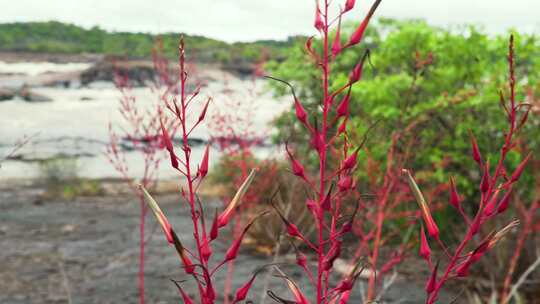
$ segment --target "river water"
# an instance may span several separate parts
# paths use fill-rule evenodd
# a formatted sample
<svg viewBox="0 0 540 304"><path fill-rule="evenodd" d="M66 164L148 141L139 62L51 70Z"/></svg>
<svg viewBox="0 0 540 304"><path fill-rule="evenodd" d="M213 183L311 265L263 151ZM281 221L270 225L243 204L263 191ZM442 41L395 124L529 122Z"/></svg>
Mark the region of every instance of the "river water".
<svg viewBox="0 0 540 304"><path fill-rule="evenodd" d="M87 86L73 85L69 87L31 86L32 92L51 98L52 102L27 102L18 97L5 101L0 101L0 160L11 151L16 141L26 136L32 136L30 142L17 152L14 159L5 160L0 171L0 179L25 178L36 178L43 174L43 160L59 157L65 159L68 167L80 177L89 178L98 178L119 177L118 173L114 171L104 155L105 145L109 141L108 126L110 121L119 130L126 127L118 110L121 95L111 82L94 82ZM201 91L199 101L192 103L191 116L197 118L207 97L212 96L213 100L207 116L211 118L213 111L228 111L240 116L248 116L253 124L253 129L268 140L272 132L271 121L284 110L290 106L289 102L277 100L266 88L265 80L242 79L214 68L203 72L208 83ZM16 87L52 73L78 72L89 67L89 63L65 63L61 64L47 62L17 63L0 62L0 87ZM150 87L133 88L132 92L141 108L155 107L158 101L157 94ZM142 170L140 155L136 152L126 152L126 158L133 177L140 177ZM211 135L211 130L204 124L199 126L191 136L196 139L207 140ZM264 157L276 156L277 150L268 145L255 148L256 155ZM159 173L160 178L168 178L177 174L167 166L163 166ZM204 146L200 145L193 147L193 157L195 162L200 159ZM219 159L219 152L213 147L210 159L213 164ZM237 108L231 108L231 100L236 101ZM247 107L251 108L249 112L242 112Z"/></svg>

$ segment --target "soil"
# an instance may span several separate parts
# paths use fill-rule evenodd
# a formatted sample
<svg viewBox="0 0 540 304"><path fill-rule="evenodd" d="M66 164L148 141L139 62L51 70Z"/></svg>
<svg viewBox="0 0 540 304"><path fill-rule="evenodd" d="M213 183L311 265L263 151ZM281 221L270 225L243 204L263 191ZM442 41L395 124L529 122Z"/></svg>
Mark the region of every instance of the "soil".
<svg viewBox="0 0 540 304"><path fill-rule="evenodd" d="M134 197L115 195L96 197L79 197L69 201L58 199L43 199L44 188L31 184L14 186L3 184L0 189L0 303L138 303L137 283L138 259L138 224L139 202ZM188 279L184 276L176 253L167 243L160 230L156 228L154 219L149 215L147 219L148 234L153 234L147 242L146 277L146 291L147 303L176 303L180 302L176 287L169 281ZM417 279L419 272L414 263L408 263L408 272L414 275L400 274L385 294L384 303L424 303L423 282ZM187 210L183 208L176 194L165 194L155 196L186 245L190 246L191 225ZM245 249L236 262L234 286L238 286L247 280L258 266L268 264L271 259ZM281 279L270 277L269 288L282 297L292 298ZM254 303L261 303L262 289L267 275L262 274L249 294ZM297 267L284 265L280 267L302 286L308 285ZM225 234L224 241L216 245L214 249L218 261L222 257L230 241ZM210 209L220 206L216 200L204 199ZM359 303L359 292L355 291L349 303ZM223 282L226 270L217 272L217 282ZM444 294L440 297L441 303L449 303L451 298ZM195 292L188 280L184 285L188 292ZM222 290L222 286L217 286L218 293ZM268 296L265 303L272 303ZM313 290L305 289L308 295Z"/></svg>

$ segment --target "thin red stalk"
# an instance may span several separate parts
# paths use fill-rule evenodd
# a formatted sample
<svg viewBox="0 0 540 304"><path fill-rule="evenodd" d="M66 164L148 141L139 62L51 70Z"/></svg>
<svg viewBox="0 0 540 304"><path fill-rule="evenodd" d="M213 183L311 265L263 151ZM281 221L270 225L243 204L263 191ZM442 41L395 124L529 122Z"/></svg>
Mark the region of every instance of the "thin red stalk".
<svg viewBox="0 0 540 304"><path fill-rule="evenodd" d="M503 282L503 286L502 291L499 298L500 298L503 304L509 303L508 302L507 296L510 291L513 276L527 239L532 232L534 222L534 218L536 210L540 207L540 201L535 201L524 214L525 218L525 221L519 235L509 264L508 269Z"/></svg>
<svg viewBox="0 0 540 304"><path fill-rule="evenodd" d="M319 178L320 182L319 189L319 203L323 202L325 195L326 184L325 182L326 160L327 146L326 139L329 105L328 101L329 79L329 56L328 11L328 0L324 0L323 10L324 18L323 39L323 44L322 65L321 63L322 73L323 101L323 114L321 134L323 147L319 154ZM323 263L325 255L323 228L324 217L318 217L319 224L317 225L318 233L318 256L317 279L317 304L320 304L324 302L323 295Z"/></svg>

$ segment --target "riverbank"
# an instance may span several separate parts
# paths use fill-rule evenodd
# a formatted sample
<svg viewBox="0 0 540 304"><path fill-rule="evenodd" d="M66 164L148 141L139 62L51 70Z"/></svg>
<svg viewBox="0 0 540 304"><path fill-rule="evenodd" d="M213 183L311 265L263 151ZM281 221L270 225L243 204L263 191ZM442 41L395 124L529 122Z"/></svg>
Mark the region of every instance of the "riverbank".
<svg viewBox="0 0 540 304"><path fill-rule="evenodd" d="M67 200L60 198L43 198L44 188L38 184L27 181L19 184L4 185L0 186L0 260L4 261L0 271L0 302L14 304L27 303L137 303L137 297L138 219L139 203L132 195L108 193L92 196L80 196ZM167 243L153 218L148 216L147 234L152 236L148 239L146 269L147 298L150 303L177 303L179 298L177 291L169 279L185 279L176 253ZM401 266L394 282L385 293L384 303L421 303L423 298L423 278L426 274L422 262L412 257ZM177 192L163 190L156 198L176 230L181 232L180 237L187 246L191 246L189 213L179 202L179 196ZM236 267L234 285L238 286L247 279L255 268L269 263L271 258L248 247L243 247ZM293 265L294 255L285 253L280 259L287 264L282 268L300 284L310 290L301 271ZM262 274L250 293L252 301L259 303L266 276ZM269 288L285 297L290 297L281 279L270 277ZM221 203L207 192L202 199L207 209L219 208ZM229 239L225 236L216 246L216 255L221 258L228 246ZM352 298L359 300L361 286L366 281L360 281ZM217 282L222 282L226 274L218 271ZM450 296L443 293L441 302L450 302ZM186 285L190 291L192 286Z"/></svg>

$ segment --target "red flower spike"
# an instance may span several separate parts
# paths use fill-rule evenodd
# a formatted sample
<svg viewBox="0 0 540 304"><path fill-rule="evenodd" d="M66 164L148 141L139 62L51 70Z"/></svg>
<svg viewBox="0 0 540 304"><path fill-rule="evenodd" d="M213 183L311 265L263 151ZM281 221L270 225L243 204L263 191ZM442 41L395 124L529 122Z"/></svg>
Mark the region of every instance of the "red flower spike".
<svg viewBox="0 0 540 304"><path fill-rule="evenodd" d="M370 9L370 10L359 26L355 31L350 38L349 42L347 43L347 47L349 47L358 44L362 39L370 20L381 1L382 0L376 0L375 2Z"/></svg>
<svg viewBox="0 0 540 304"><path fill-rule="evenodd" d="M459 210L461 209L461 204L460 206L461 201L458 193L454 178L452 176L450 179L450 199L449 201L451 205L455 208Z"/></svg>
<svg viewBox="0 0 540 304"><path fill-rule="evenodd" d="M336 33L331 49L332 56L335 58L339 53L342 50L340 33L341 27L341 17L342 15L340 14L337 28Z"/></svg>
<svg viewBox="0 0 540 304"><path fill-rule="evenodd" d="M520 177L527 163L531 157L533 153L529 153L522 162L521 162L513 173L510 179L510 182L512 183L517 182Z"/></svg>
<svg viewBox="0 0 540 304"><path fill-rule="evenodd" d="M481 153L480 152L476 139L471 131L469 131L471 139L472 150L473 158L478 164L479 165L483 164L482 163Z"/></svg>
<svg viewBox="0 0 540 304"><path fill-rule="evenodd" d="M207 175L208 171L209 152L209 145L207 145L204 152L203 157L200 164L198 172L200 177L203 178Z"/></svg>
<svg viewBox="0 0 540 304"><path fill-rule="evenodd" d="M347 0L345 4L345 7L344 12L346 12L352 10L354 8L355 2L357 0Z"/></svg>
<svg viewBox="0 0 540 304"><path fill-rule="evenodd" d="M505 194L499 203L497 210L497 213L502 213L507 210L510 201L512 190L512 188L510 188Z"/></svg>
<svg viewBox="0 0 540 304"><path fill-rule="evenodd" d="M428 263L431 263L431 252L428 241L427 240L423 226L421 227L420 240L420 248L419 255L425 259Z"/></svg>
<svg viewBox="0 0 540 304"><path fill-rule="evenodd" d="M351 90L351 86L350 85L347 93L344 97L341 102L336 109L337 117L343 117L348 116L349 111L350 97Z"/></svg>
<svg viewBox="0 0 540 304"><path fill-rule="evenodd" d="M427 283L426 287L426 291L429 295L430 294L435 290L436 286L437 276L437 272L439 263L437 261L437 263L433 269L431 276Z"/></svg>
<svg viewBox="0 0 540 304"><path fill-rule="evenodd" d="M285 144L285 148L291 162L291 167L293 174L306 180L304 168L300 162L294 158L292 154L288 148L288 146L289 145Z"/></svg>

